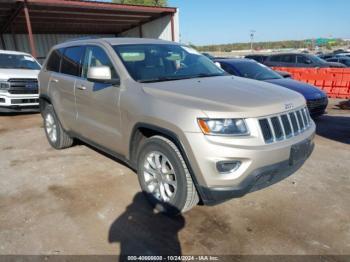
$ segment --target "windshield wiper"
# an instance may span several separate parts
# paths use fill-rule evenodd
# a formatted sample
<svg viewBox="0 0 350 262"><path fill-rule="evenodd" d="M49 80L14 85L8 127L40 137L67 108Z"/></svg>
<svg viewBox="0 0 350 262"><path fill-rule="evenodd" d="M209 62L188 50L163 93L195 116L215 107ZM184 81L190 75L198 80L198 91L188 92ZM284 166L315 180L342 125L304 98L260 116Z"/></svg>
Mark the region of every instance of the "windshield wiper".
<svg viewBox="0 0 350 262"><path fill-rule="evenodd" d="M171 81L180 80L184 78L174 77L160 77L158 78L150 79L140 80L137 82L144 83L151 83L158 82Z"/></svg>
<svg viewBox="0 0 350 262"><path fill-rule="evenodd" d="M218 76L222 76L225 74L196 74L198 75L188 76L170 77L161 77L152 79L140 80L137 82L144 83L150 83L159 82L172 81L188 79L198 78L211 77Z"/></svg>

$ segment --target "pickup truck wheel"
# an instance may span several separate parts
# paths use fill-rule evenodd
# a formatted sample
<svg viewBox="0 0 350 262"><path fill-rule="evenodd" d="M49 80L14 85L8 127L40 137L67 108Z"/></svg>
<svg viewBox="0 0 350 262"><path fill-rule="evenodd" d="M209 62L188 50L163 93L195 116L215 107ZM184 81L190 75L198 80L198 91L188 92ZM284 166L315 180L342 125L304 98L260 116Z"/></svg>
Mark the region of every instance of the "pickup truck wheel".
<svg viewBox="0 0 350 262"><path fill-rule="evenodd" d="M50 145L56 149L62 149L70 147L73 143L73 139L65 132L60 123L55 113L52 105L47 105L45 108L43 115L44 121L44 127L47 138L50 144Z"/></svg>
<svg viewBox="0 0 350 262"><path fill-rule="evenodd" d="M173 142L161 136L155 136L148 138L143 144L138 159L138 176L141 187L151 204L159 211L171 215L176 215L185 212L189 210L198 203L199 199L197 192L185 162L179 150Z"/></svg>

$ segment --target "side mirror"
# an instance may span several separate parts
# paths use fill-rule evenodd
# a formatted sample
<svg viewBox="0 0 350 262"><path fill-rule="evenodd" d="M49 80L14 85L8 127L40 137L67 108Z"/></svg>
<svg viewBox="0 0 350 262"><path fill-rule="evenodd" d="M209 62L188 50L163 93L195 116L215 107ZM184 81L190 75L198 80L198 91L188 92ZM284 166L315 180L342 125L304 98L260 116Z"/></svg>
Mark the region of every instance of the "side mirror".
<svg viewBox="0 0 350 262"><path fill-rule="evenodd" d="M215 62L215 65L220 68L222 69L222 67L220 63L219 62Z"/></svg>
<svg viewBox="0 0 350 262"><path fill-rule="evenodd" d="M120 80L118 79L112 79L110 67L106 66L98 66L94 67L90 67L88 70L87 79L92 82L104 83L114 85L118 85L120 84Z"/></svg>

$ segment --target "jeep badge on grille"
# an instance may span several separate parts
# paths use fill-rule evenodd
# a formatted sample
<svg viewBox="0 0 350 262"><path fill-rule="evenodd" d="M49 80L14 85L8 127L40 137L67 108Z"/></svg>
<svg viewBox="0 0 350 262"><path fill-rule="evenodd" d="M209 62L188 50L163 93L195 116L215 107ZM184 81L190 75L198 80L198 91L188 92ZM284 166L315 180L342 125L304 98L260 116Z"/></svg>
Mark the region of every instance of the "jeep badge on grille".
<svg viewBox="0 0 350 262"><path fill-rule="evenodd" d="M294 108L294 107L293 103L289 103L284 105L285 106L285 110L289 110Z"/></svg>

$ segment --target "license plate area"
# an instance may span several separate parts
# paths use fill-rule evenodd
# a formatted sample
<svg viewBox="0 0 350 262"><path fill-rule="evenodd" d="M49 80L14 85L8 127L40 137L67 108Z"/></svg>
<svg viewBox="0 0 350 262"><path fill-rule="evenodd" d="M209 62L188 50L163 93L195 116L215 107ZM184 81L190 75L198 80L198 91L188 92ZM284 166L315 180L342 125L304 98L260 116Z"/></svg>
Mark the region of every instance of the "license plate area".
<svg viewBox="0 0 350 262"><path fill-rule="evenodd" d="M290 155L289 162L290 165L294 165L298 163L303 161L309 156L311 147L311 142L312 141L308 140L292 146L291 149Z"/></svg>

